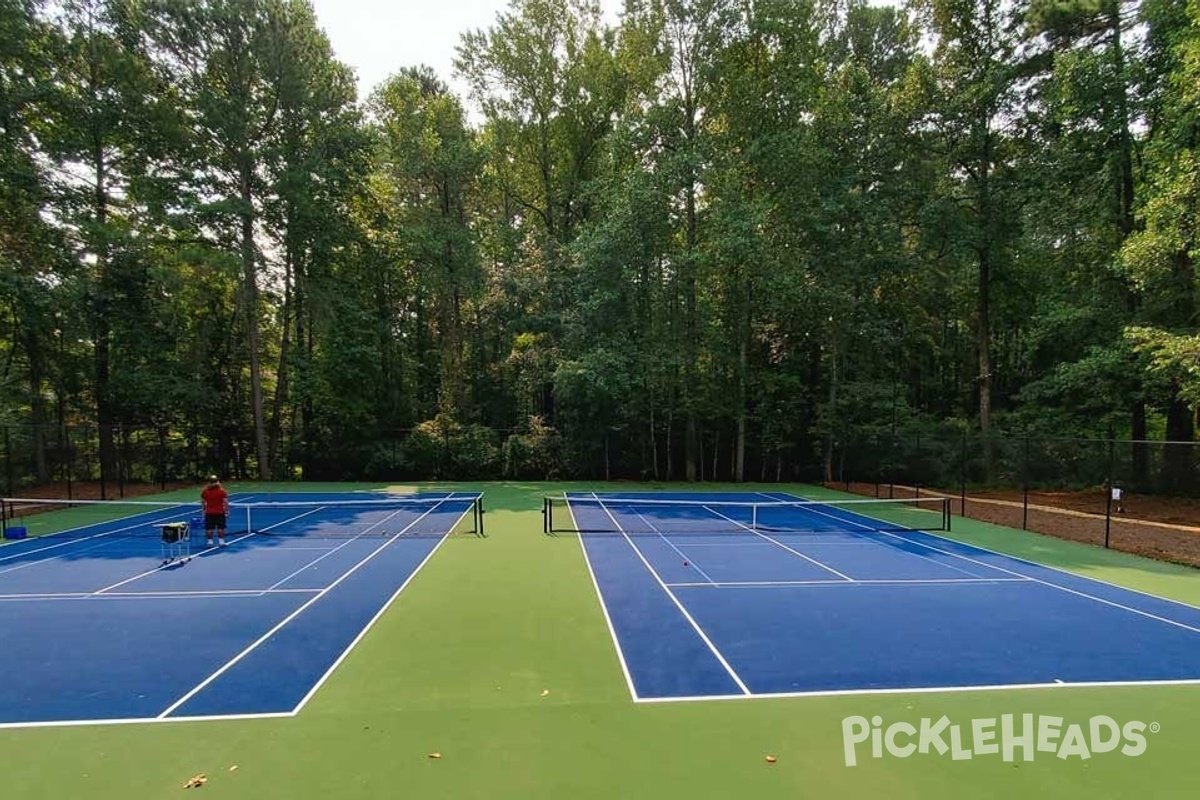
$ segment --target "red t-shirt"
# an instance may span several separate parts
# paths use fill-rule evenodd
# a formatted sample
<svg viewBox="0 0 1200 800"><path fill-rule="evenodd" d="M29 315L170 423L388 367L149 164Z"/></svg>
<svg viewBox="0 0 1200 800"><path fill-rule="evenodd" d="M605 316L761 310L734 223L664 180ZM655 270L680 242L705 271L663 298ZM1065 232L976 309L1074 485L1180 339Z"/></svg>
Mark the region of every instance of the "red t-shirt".
<svg viewBox="0 0 1200 800"><path fill-rule="evenodd" d="M201 494L202 503L206 514L225 514L228 495L227 491L223 487L219 486L209 486L204 489Z"/></svg>

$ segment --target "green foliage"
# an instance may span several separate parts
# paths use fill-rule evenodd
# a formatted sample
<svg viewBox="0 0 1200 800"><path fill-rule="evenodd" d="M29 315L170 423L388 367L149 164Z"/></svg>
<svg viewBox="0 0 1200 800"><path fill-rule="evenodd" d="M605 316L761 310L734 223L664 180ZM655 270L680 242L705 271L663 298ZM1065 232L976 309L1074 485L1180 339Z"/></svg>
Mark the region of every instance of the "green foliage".
<svg viewBox="0 0 1200 800"><path fill-rule="evenodd" d="M511 479L532 479L553 480L562 476L562 441L557 431L546 425L540 417L531 415L524 430L511 435L505 440L503 448L503 475Z"/></svg>
<svg viewBox="0 0 1200 800"><path fill-rule="evenodd" d="M1149 357L1149 368L1153 374L1178 385L1180 395L1196 406L1200 406L1200 334L1174 334L1154 328L1134 326L1126 329L1126 337L1136 351Z"/></svg>
<svg viewBox="0 0 1200 800"><path fill-rule="evenodd" d="M843 445L902 432L953 439L964 432L1194 437L1197 385L1200 5L1195 0L986 2L982 0L915 0L898 7L829 0L628 0L615 24L590 0L519 0L460 39L455 62L467 99L427 67L401 67L360 103L352 71L337 59L312 7L302 0L0 1L0 420L39 425L22 434L22 481L50 479L50 432L60 424L101 423L96 470L114 471L121 424L138 447L155 447L159 423L168 427L178 470L205 463L236 476L278 470L307 477L481 477L814 478L848 468ZM971 469L1011 471L1011 454L994 452ZM1185 477L1190 463L1172 451L1161 472ZM1144 454L1132 453L1132 472L1150 473Z"/></svg>
<svg viewBox="0 0 1200 800"><path fill-rule="evenodd" d="M408 474L443 480L473 480L495 475L500 467L501 450L496 432L486 427L473 424L464 425L445 415L421 423L409 434L402 447L404 469Z"/></svg>

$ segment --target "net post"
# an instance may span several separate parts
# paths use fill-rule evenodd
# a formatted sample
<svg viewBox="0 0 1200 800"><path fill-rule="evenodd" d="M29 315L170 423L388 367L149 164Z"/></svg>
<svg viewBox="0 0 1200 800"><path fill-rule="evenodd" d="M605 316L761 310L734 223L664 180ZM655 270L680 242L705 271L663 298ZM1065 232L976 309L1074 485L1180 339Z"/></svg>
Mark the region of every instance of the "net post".
<svg viewBox="0 0 1200 800"><path fill-rule="evenodd" d="M751 530L758 530L758 513L759 505L755 503L752 507L752 519Z"/></svg>
<svg viewBox="0 0 1200 800"><path fill-rule="evenodd" d="M246 534L248 535L253 532L252 521L252 514L251 505L248 503L245 507L246 513Z"/></svg>
<svg viewBox="0 0 1200 800"><path fill-rule="evenodd" d="M549 535L549 514L548 510L549 506L549 497L543 497L543 506L542 510L543 524L543 535Z"/></svg>

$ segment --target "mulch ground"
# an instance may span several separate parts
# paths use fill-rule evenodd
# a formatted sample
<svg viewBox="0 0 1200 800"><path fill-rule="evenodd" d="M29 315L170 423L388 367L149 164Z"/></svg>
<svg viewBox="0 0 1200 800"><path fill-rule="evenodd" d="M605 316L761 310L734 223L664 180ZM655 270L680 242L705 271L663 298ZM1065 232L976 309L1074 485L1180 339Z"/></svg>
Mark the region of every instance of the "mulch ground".
<svg viewBox="0 0 1200 800"><path fill-rule="evenodd" d="M1027 512L1021 490L989 490L967 494L965 516L968 518L1104 547L1106 531L1106 500L1102 492L1029 492ZM1200 567L1200 501L1186 498L1127 495L1124 514L1113 513L1108 526L1109 548L1160 560ZM835 483L828 486L872 497L878 496L876 484ZM907 487L881 485L878 489L879 496L912 497L917 491ZM958 492L923 489L921 495L940 494L956 499L952 507L955 513L962 511ZM1169 528L1162 525L1180 526L1188 529Z"/></svg>

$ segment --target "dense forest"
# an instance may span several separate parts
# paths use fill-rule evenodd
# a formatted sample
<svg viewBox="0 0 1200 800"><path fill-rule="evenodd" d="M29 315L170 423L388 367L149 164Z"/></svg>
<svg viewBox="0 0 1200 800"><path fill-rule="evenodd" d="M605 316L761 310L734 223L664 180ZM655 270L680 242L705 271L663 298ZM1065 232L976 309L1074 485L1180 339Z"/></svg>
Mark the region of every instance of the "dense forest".
<svg viewBox="0 0 1200 800"><path fill-rule="evenodd" d="M850 0L628 0L613 24L588 0L518 0L456 44L457 96L444 77L398 58L395 74L363 98L304 0L0 0L0 423L38 481L50 480L62 447L94 440L97 468L108 473L135 433L178 455L182 470L281 478L561 476L745 480L828 473L843 438L956 427L983 438L1040 435L1193 442L1200 399L1200 345L1196 263L1200 218L1200 0L914 0L894 8Z"/></svg>

